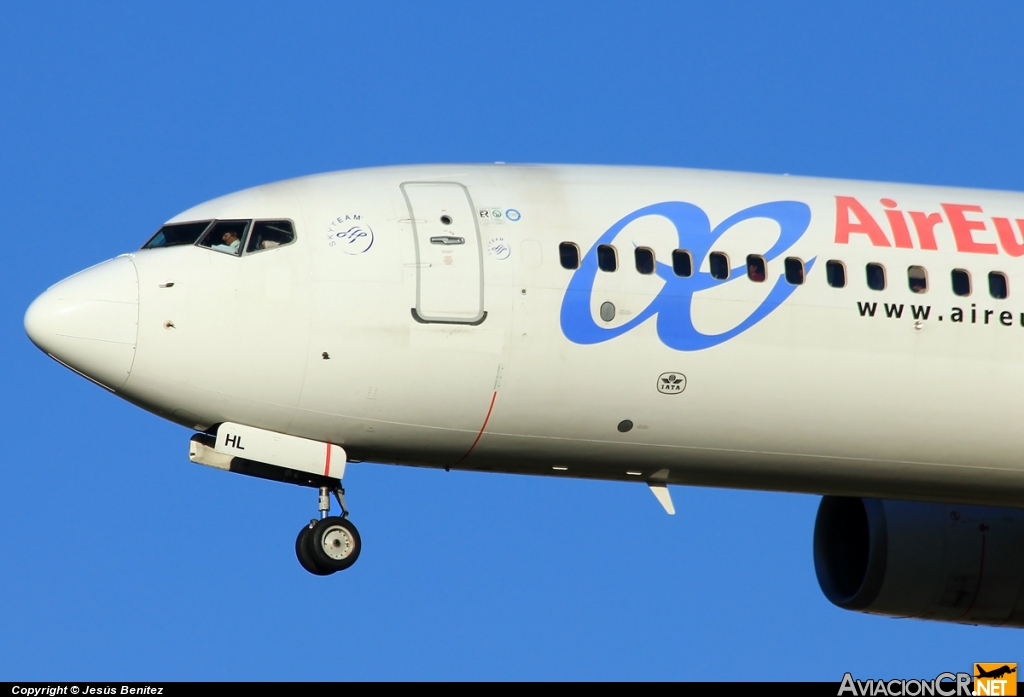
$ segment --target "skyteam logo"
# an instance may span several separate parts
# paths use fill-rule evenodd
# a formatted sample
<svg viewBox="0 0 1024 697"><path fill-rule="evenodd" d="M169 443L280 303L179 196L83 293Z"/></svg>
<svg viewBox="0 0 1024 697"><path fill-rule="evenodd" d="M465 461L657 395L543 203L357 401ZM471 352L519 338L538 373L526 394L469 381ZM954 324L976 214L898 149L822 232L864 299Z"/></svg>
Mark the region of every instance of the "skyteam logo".
<svg viewBox="0 0 1024 697"><path fill-rule="evenodd" d="M622 218L604 233L587 252L573 276L563 299L560 317L562 331L569 340L579 344L592 344L604 342L626 333L652 317L657 316L657 332L661 341L670 348L682 351L695 351L718 345L742 333L762 320L790 296L797 286L788 284L782 276L777 277L769 294L747 318L731 329L718 334L704 334L694 327L691 313L694 294L731 281L716 279L698 268L717 240L732 227L746 220L761 218L776 222L780 229L778 239L763 256L769 263L790 249L806 233L811 217L810 207L800 201L777 201L752 206L733 215L720 223L713 229L705 212L697 206L684 202L663 202L644 207ZM696 267L691 277L677 277L669 265L657 262L656 274L665 282L661 291L647 307L628 322L616 327L601 327L594 320L591 308L591 295L598 270L597 246L609 243L630 223L646 216L661 216L672 223L677 233L680 248L690 250ZM814 266L812 259L806 263L805 274Z"/></svg>

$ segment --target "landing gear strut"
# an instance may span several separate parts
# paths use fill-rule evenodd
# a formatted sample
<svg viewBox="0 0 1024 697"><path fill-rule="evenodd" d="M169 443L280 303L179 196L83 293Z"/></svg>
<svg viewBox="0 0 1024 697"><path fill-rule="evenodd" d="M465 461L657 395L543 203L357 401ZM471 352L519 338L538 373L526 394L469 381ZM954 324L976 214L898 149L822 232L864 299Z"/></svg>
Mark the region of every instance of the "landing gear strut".
<svg viewBox="0 0 1024 697"><path fill-rule="evenodd" d="M356 561L361 550L361 542L358 532L353 524L347 520L348 512L345 506L343 489L340 485L332 491L325 487L319 487L319 502L320 520L314 519L300 531L296 541L296 555L303 568L315 575L325 576L348 568ZM330 493L333 493L341 509L342 516L330 516Z"/></svg>

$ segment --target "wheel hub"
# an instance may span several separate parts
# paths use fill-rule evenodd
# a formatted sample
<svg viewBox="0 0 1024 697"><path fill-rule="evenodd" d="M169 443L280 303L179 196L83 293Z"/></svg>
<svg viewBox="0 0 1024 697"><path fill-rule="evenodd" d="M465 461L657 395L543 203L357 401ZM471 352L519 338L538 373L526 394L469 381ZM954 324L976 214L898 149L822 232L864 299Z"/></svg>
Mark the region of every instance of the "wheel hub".
<svg viewBox="0 0 1024 697"><path fill-rule="evenodd" d="M322 538L322 544L324 552L331 558L339 561L344 559L350 555L354 546L354 542L351 535L348 530L340 526L334 526L325 532Z"/></svg>

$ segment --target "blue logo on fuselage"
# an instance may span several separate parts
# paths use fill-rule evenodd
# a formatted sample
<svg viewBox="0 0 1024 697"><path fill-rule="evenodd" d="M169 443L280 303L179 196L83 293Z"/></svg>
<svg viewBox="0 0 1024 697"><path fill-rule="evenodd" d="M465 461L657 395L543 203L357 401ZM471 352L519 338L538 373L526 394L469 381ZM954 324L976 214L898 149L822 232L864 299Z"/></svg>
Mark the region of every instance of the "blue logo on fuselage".
<svg viewBox="0 0 1024 697"><path fill-rule="evenodd" d="M732 227L743 221L759 218L775 221L781 227L778 239L764 255L767 263L780 256L802 237L810 224L811 210L805 203L793 201L777 201L752 206L731 216L712 229L707 215L697 206L683 202L663 202L644 207L620 219L599 238L585 255L570 281L563 300L560 317L562 331L569 340L579 344L595 344L619 337L657 314L657 335L666 346L681 351L695 351L718 345L749 329L777 308L798 287L788 283L780 276L763 302L739 325L723 333L711 335L702 333L693 326L691 311L694 294L726 282L698 269L717 240ZM660 216L671 222L677 231L679 247L691 252L695 268L691 277L676 277L670 265L657 262L656 274L666 282L661 291L645 309L629 321L617 327L601 327L594 321L591 309L591 296L598 268L597 245L608 244L629 224L645 216ZM813 258L805 264L805 274L809 272L814 262Z"/></svg>

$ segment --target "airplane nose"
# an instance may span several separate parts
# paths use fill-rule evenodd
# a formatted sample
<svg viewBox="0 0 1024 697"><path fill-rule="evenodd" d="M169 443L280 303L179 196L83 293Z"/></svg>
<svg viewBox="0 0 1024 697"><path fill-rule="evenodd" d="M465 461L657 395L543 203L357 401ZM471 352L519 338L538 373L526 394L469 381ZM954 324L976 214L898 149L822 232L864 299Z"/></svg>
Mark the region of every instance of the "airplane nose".
<svg viewBox="0 0 1024 697"><path fill-rule="evenodd" d="M113 391L122 387L128 379L134 359L137 337L139 298L137 269L131 259L125 256L107 261L80 272L54 285L34 300L27 310L24 320L25 331L36 346L69 368Z"/></svg>

